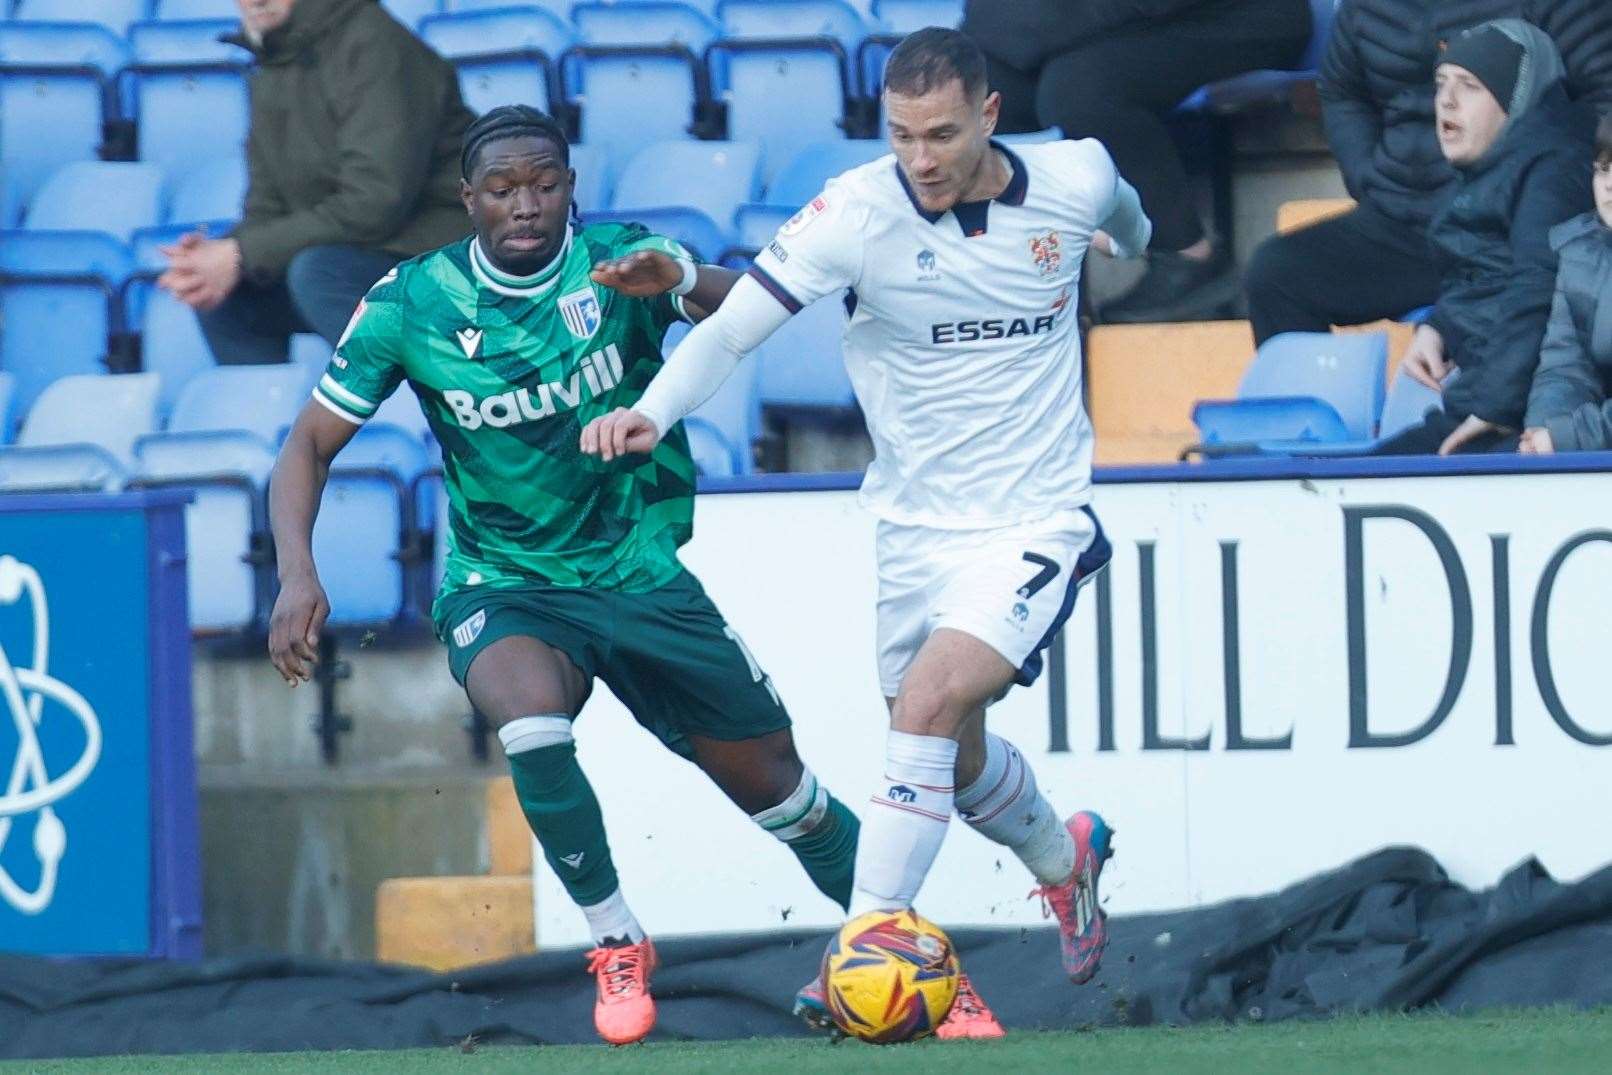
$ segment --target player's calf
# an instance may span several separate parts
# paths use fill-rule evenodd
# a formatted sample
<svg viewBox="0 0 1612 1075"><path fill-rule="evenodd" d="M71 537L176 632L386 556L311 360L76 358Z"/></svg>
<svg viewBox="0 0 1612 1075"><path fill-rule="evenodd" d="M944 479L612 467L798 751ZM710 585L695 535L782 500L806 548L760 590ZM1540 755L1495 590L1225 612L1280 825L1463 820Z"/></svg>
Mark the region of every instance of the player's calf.
<svg viewBox="0 0 1612 1075"><path fill-rule="evenodd" d="M839 800L820 784L814 774L803 766L800 781L794 790L777 805L751 815L753 821L784 843L799 860L816 887L843 908L849 907L851 895L860 825L855 815Z"/></svg>

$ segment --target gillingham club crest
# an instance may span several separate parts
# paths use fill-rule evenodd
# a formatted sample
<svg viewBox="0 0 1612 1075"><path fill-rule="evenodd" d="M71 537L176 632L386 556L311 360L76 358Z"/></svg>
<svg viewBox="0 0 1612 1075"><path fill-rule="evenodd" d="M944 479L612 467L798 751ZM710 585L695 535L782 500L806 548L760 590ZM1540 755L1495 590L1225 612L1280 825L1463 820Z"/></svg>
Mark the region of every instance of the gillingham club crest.
<svg viewBox="0 0 1612 1075"><path fill-rule="evenodd" d="M1032 236L1029 240L1030 253L1042 277L1051 277L1059 271L1062 261L1059 232L1053 230L1040 235Z"/></svg>
<svg viewBox="0 0 1612 1075"><path fill-rule="evenodd" d="M559 308L565 325L572 335L580 339L590 339L601 325L602 315L600 305L594 292L590 287L560 297Z"/></svg>

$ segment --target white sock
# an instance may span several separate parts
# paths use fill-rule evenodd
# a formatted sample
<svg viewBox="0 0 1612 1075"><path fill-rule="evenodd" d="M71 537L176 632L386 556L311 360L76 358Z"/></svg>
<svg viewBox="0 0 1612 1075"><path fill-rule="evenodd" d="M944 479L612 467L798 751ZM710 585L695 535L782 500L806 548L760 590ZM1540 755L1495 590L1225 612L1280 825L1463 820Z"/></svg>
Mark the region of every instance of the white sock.
<svg viewBox="0 0 1612 1075"><path fill-rule="evenodd" d="M851 918L874 910L897 910L910 907L942 844L953 807L953 788L957 743L948 738L910 734L893 730L888 733L885 772L862 824L856 858L856 878L848 913Z"/></svg>
<svg viewBox="0 0 1612 1075"><path fill-rule="evenodd" d="M619 888L600 903L580 907L586 917L595 945L601 945L608 941L638 943L643 941L645 935L638 921L630 910Z"/></svg>
<svg viewBox="0 0 1612 1075"><path fill-rule="evenodd" d="M1040 883L1050 885L1065 883L1073 872L1076 856L1076 843L1046 797L1039 793L1035 777L1021 753L1008 741L986 732L986 762L978 779L955 794L955 805L960 818L990 840L1012 849Z"/></svg>

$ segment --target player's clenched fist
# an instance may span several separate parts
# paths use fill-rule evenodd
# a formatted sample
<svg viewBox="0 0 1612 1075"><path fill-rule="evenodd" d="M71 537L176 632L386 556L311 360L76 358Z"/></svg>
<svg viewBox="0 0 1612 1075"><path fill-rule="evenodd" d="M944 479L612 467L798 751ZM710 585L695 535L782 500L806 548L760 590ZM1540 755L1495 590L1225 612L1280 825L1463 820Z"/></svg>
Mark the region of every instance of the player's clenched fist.
<svg viewBox="0 0 1612 1075"><path fill-rule="evenodd" d="M649 453L659 442L662 434L653 421L637 411L625 408L618 408L612 412L595 419L586 426L581 435L581 452L598 456L606 463L622 455Z"/></svg>
<svg viewBox="0 0 1612 1075"><path fill-rule="evenodd" d="M291 687L309 679L316 664L319 635L330 613L328 598L316 577L309 573L300 573L284 579L271 616L269 634L269 650L272 662Z"/></svg>

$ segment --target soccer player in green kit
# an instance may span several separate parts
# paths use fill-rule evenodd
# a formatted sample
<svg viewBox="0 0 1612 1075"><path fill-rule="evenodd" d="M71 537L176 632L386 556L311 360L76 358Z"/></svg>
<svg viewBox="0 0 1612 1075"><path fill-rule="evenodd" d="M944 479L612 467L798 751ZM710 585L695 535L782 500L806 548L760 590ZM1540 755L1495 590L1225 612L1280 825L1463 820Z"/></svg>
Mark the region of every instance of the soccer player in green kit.
<svg viewBox="0 0 1612 1075"><path fill-rule="evenodd" d="M856 817L818 783L796 754L788 716L770 682L676 554L691 532L695 472L685 436L678 428L648 457L604 463L577 450L580 431L592 418L635 403L661 365L663 333L680 316L696 321L719 305L738 276L720 268L694 265L678 245L632 224L577 225L570 217L574 179L564 135L548 116L520 105L487 112L464 135L462 196L476 235L403 263L370 290L281 451L271 480L270 509L281 588L270 626L270 657L291 686L308 679L329 607L312 561L311 534L329 463L402 380L409 381L442 448L451 550L433 618L454 675L476 707L498 727L524 812L550 864L587 919L596 945L588 961L597 981L596 1028L612 1044L638 1041L652 1029L654 948L625 902L612 862L598 802L576 758L571 725L599 678L666 747L699 765L734 803L790 847L818 888L844 907L850 895L858 827Z"/></svg>

